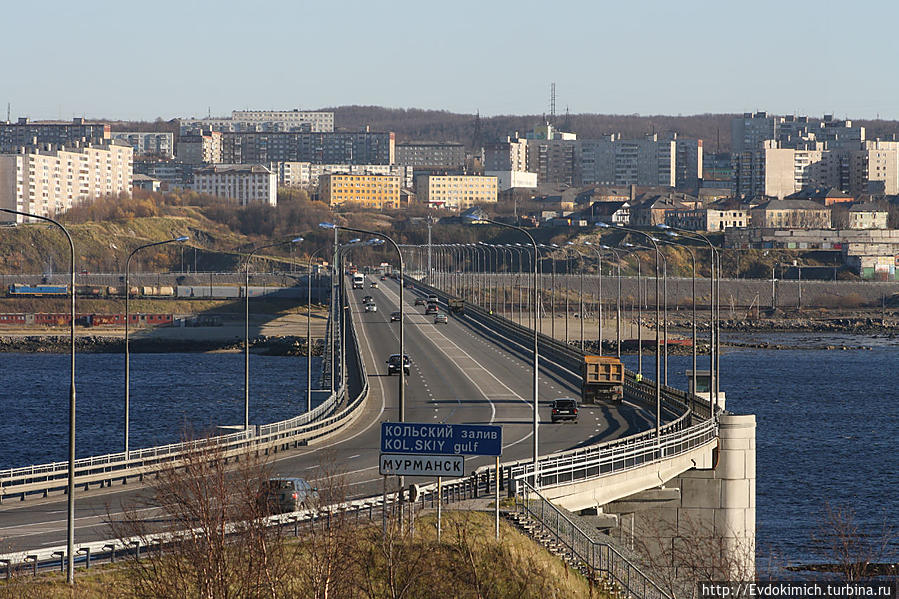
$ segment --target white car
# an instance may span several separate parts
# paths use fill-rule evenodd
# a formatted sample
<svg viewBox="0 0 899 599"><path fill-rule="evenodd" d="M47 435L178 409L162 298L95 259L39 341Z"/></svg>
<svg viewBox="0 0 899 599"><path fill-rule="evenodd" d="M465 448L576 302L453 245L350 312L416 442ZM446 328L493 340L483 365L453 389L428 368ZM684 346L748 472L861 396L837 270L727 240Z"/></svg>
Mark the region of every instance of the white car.
<svg viewBox="0 0 899 599"><path fill-rule="evenodd" d="M377 305L372 303L370 303L365 305L365 307L364 311L367 312L377 312Z"/></svg>

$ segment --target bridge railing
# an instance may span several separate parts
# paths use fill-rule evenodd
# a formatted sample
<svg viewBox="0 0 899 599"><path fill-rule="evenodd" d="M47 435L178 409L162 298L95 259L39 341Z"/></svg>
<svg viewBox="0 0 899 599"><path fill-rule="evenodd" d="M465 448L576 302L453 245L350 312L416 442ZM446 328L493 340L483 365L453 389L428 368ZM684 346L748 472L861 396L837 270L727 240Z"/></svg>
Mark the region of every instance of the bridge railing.
<svg viewBox="0 0 899 599"><path fill-rule="evenodd" d="M130 477L140 477L175 463L187 453L207 448L212 444L227 456L238 454L252 448L268 450L290 442L300 445L334 431L355 419L368 391L368 385L355 328L348 318L347 337L353 359L360 367L353 371L354 381L360 392L351 401L341 402L349 392L346 381L340 381L339 388L329 395L325 401L311 411L289 419L207 439L189 441L133 450L83 458L75 460L75 484L81 486L99 482L106 483L118 478L124 482ZM24 500L28 494L45 494L65 487L68 476L68 460L50 463L0 470L0 501L5 496L18 495Z"/></svg>
<svg viewBox="0 0 899 599"><path fill-rule="evenodd" d="M587 569L595 580L603 575L612 583L623 596L644 599L671 599L671 596L642 571L610 544L595 540L531 486L524 481L522 492L515 496L515 507L518 512L531 517L540 524L542 530L568 549L570 553Z"/></svg>

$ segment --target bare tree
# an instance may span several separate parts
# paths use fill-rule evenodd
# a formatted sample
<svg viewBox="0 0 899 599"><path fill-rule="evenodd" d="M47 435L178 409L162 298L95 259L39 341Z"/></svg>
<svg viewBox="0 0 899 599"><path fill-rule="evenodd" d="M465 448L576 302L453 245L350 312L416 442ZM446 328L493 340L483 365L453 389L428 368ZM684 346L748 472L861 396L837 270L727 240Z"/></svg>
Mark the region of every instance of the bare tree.
<svg viewBox="0 0 899 599"><path fill-rule="evenodd" d="M826 562L820 569L837 572L847 580L857 581L871 578L880 574L880 563L893 563L896 558L895 551L897 536L894 528L885 518L877 530L866 530L861 526L853 509L847 506L835 506L825 502L823 507L820 521L812 536L813 546L821 558Z"/></svg>
<svg viewBox="0 0 899 599"><path fill-rule="evenodd" d="M292 554L296 548L283 542L282 526L268 526L266 517L269 507L260 494L262 484L269 476L269 467L264 458L253 452L235 457L237 464L229 464L224 451L211 439L207 439L171 467L161 471L151 486L153 494L144 505L125 506L123 518L110 518L110 525L117 538L139 542L143 552L140 558L132 551L128 564L133 596L160 598L200 597L210 599L237 599L281 596L293 567Z"/></svg>

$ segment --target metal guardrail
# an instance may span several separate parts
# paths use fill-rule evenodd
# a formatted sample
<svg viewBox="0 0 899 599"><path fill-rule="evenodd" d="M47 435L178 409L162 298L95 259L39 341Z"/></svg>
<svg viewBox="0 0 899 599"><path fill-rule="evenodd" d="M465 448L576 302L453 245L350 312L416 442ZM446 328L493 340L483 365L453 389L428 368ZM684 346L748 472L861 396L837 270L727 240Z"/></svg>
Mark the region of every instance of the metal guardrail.
<svg viewBox="0 0 899 599"><path fill-rule="evenodd" d="M594 540L530 485L524 482L522 492L514 498L516 511L532 518L539 523L543 531L565 546L568 550L588 571L595 580L604 574L613 583L624 596L634 596L643 599L671 599L671 596L610 544Z"/></svg>
<svg viewBox="0 0 899 599"><path fill-rule="evenodd" d="M229 456L253 448L273 447L290 440L298 445L320 437L352 421L368 393L368 385L355 328L349 318L348 338L354 349L353 355L360 368L356 372L361 380L361 393L339 411L334 413L348 391L345 382L321 404L311 411L284 421L253 427L249 430L218 436L211 439L185 442L134 450L84 458L75 461L75 485L82 485L143 476L178 461L184 454L206 447L211 443ZM30 494L43 494L65 487L69 465L67 461L46 464L14 468L0 471L0 502L4 496L19 495L23 500Z"/></svg>

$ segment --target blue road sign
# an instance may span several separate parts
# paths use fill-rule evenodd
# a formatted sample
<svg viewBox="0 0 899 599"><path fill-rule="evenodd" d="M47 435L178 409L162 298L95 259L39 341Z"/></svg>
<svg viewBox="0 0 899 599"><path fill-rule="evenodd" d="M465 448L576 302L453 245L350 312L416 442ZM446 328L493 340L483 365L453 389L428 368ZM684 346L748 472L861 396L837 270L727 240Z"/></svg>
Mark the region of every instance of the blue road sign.
<svg viewBox="0 0 899 599"><path fill-rule="evenodd" d="M489 425L446 424L426 423L399 423L383 422L381 430L381 452L386 453L462 455L497 456L502 455L502 426Z"/></svg>

